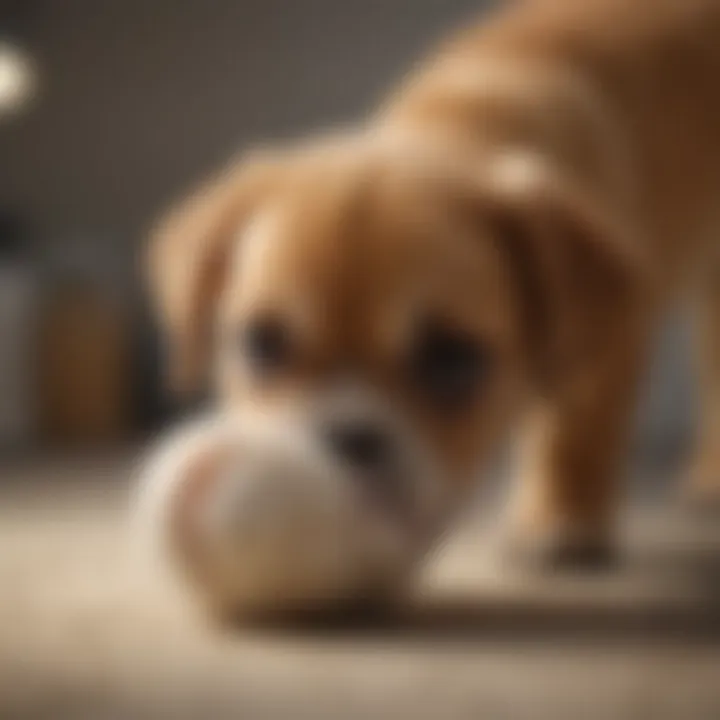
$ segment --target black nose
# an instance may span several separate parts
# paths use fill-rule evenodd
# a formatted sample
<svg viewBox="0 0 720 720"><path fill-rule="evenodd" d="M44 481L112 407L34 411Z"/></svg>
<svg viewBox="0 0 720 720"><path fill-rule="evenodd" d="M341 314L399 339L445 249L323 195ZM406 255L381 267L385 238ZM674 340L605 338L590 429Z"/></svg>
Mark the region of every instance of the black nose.
<svg viewBox="0 0 720 720"><path fill-rule="evenodd" d="M384 468L392 459L392 443L390 438L384 430L371 423L360 421L333 424L325 430L325 439L333 453L340 459L358 469L365 471L371 471Z"/></svg>

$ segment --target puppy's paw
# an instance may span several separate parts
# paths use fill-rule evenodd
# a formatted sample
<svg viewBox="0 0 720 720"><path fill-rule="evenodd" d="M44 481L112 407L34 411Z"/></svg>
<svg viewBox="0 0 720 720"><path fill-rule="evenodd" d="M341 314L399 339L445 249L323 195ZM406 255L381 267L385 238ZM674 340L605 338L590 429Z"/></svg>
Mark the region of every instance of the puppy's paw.
<svg viewBox="0 0 720 720"><path fill-rule="evenodd" d="M543 527L516 527L505 539L503 548L505 556L512 566L533 572L554 572L587 573L605 572L615 568L619 558L618 550L610 532L593 530L589 531L556 527Z"/></svg>

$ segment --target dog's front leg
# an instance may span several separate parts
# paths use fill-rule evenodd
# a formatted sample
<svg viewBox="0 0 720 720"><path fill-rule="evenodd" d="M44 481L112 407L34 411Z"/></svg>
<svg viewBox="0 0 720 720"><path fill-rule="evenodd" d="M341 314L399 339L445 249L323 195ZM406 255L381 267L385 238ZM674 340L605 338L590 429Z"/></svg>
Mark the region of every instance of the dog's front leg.
<svg viewBox="0 0 720 720"><path fill-rule="evenodd" d="M581 379L559 397L543 401L528 416L519 444L517 488L511 508L510 549L523 560L551 567L595 567L607 565L614 557L613 537L622 468L637 392L638 378L646 357L646 343L634 342L613 350L585 373Z"/></svg>

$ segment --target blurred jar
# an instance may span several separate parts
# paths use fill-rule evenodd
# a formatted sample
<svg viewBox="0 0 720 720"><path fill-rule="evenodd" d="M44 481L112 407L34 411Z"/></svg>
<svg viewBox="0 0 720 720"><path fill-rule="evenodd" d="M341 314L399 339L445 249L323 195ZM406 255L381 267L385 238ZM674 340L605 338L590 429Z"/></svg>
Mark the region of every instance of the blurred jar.
<svg viewBox="0 0 720 720"><path fill-rule="evenodd" d="M42 301L40 313L38 394L39 422L43 441L51 446L85 447L125 444L130 434L133 392L131 333L126 294L119 289L117 280L120 264L111 252L112 248L122 248L122 244L96 234L87 238L65 238L53 244L56 255L46 252L44 266L47 276L43 284Z"/></svg>
<svg viewBox="0 0 720 720"><path fill-rule="evenodd" d="M64 282L57 285L44 297L40 338L40 414L43 440L52 445L88 446L116 444L127 440L131 391L128 338L125 316L117 302L96 285L86 282Z"/></svg>

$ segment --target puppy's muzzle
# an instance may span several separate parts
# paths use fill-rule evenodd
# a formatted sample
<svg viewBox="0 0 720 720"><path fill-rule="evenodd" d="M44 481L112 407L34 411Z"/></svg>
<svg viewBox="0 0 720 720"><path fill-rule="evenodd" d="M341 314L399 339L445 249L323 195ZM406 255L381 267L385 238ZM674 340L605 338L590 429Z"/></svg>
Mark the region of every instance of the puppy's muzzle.
<svg viewBox="0 0 720 720"><path fill-rule="evenodd" d="M353 418L338 420L326 424L321 433L325 449L342 465L344 470L366 498L375 503L380 503L396 511L407 501L407 483L403 473L400 443L391 430L380 423L371 419Z"/></svg>
<svg viewBox="0 0 720 720"><path fill-rule="evenodd" d="M396 450L395 443L389 432L370 421L359 420L333 422L323 429L324 443L326 447L337 459L346 464L353 470L368 474L372 474L388 469L394 461Z"/></svg>

